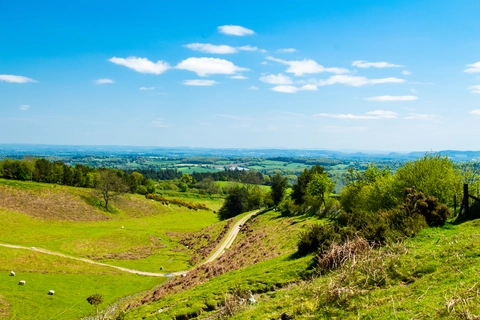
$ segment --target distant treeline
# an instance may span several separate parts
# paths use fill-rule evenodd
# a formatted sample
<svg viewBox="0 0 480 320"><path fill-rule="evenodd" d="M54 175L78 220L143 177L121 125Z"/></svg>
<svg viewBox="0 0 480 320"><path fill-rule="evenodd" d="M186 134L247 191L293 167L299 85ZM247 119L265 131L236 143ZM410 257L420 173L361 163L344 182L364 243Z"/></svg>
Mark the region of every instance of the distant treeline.
<svg viewBox="0 0 480 320"><path fill-rule="evenodd" d="M135 172L128 173L118 169L100 168L95 168L79 164L71 166L60 161L51 161L41 158L28 158L21 160L6 159L0 162L0 178L19 180L58 184L60 185L91 188L95 187L97 177L96 173L100 171L111 170L122 179L132 193L139 193L144 194L155 191L154 182L152 179L145 178L141 173Z"/></svg>
<svg viewBox="0 0 480 320"><path fill-rule="evenodd" d="M24 180L80 187L94 187L95 183L96 173L101 170L112 170L128 184L132 192L144 193L146 187L152 193L152 186L154 181L163 180L174 180L182 178L182 173L176 169L149 169L125 170L106 168L96 168L80 164L73 166L67 164L61 161L51 161L41 158L26 158L21 160L13 159L7 159L0 161L0 177L5 179ZM191 174L194 180L198 182L205 180L222 181L235 181L253 184L265 184L265 179L262 173L254 171L234 169L210 173L195 173Z"/></svg>

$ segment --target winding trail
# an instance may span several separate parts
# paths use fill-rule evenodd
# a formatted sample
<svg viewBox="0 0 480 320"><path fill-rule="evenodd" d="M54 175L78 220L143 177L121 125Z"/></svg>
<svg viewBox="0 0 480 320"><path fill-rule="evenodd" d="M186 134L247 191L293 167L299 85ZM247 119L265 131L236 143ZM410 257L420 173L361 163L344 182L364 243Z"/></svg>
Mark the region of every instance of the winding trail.
<svg viewBox="0 0 480 320"><path fill-rule="evenodd" d="M144 276L159 277L164 277L179 276L188 272L191 270L185 271L179 271L168 273L158 273L141 271L103 263L95 261L90 259L75 257L52 251L36 247L30 247L0 243L0 246L8 248L28 250L74 260L80 261L94 265L96 265L113 268L119 270L130 273ZM257 214L260 210L257 210L243 217L238 221L234 225L229 232L218 249L206 261L202 263L202 265L213 261L225 252L225 249L229 248L236 238L240 230L240 226L250 219L253 215Z"/></svg>

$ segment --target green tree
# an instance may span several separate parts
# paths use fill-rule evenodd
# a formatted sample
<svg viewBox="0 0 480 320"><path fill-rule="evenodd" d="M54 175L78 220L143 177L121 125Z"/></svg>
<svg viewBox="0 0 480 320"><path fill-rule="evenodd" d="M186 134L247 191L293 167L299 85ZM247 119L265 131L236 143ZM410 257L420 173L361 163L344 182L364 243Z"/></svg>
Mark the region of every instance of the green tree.
<svg viewBox="0 0 480 320"><path fill-rule="evenodd" d="M236 185L229 189L224 203L220 210L218 211L218 215L221 220L223 220L234 217L240 214L249 210L249 192L244 186Z"/></svg>
<svg viewBox="0 0 480 320"><path fill-rule="evenodd" d="M288 186L288 181L286 177L282 177L279 173L277 173L272 177L271 182L271 195L274 205L277 206L283 199L285 195L286 190Z"/></svg>
<svg viewBox="0 0 480 320"><path fill-rule="evenodd" d="M98 306L103 302L103 296L100 294L93 294L86 299L89 304L95 306L96 310L97 318L99 314Z"/></svg>
<svg viewBox="0 0 480 320"><path fill-rule="evenodd" d="M328 194L330 194L334 187L334 186L329 177L325 172L320 174L316 173L311 176L310 180L307 185L305 193L305 202L313 207L320 208L322 204L325 205L325 199Z"/></svg>
<svg viewBox="0 0 480 320"><path fill-rule="evenodd" d="M105 169L100 171L97 173L95 187L97 191L103 199L105 204L105 208L108 212L109 208L109 204L111 200L117 197L121 194L126 192L129 190L128 185L124 182L122 178L117 175L114 171L109 169Z"/></svg>
<svg viewBox="0 0 480 320"><path fill-rule="evenodd" d="M398 169L394 176L395 181L394 185L397 198L404 199L404 189L414 187L416 191L424 193L427 196L434 196L442 203L449 204L453 203L454 195L460 195L462 186L462 176L455 170L453 162L445 156L427 154L418 160L408 162Z"/></svg>
<svg viewBox="0 0 480 320"><path fill-rule="evenodd" d="M314 174L322 174L326 171L321 165L315 165L310 168L310 170L306 168L299 176L296 184L294 184L292 188L293 190L291 194L292 199L294 200L295 204L300 205L305 202L305 197L307 186L311 179Z"/></svg>

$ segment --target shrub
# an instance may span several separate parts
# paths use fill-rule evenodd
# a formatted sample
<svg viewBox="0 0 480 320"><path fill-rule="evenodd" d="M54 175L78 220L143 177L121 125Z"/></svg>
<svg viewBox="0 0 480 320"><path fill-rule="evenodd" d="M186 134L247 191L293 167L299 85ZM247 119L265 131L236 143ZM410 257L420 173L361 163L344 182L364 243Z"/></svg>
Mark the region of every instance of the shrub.
<svg viewBox="0 0 480 320"><path fill-rule="evenodd" d="M346 228L342 228L335 224L315 224L308 226L306 230L299 233L299 240L297 243L297 253L300 255L305 255L312 252L319 251L323 251L328 249L333 242L342 243L349 235L353 235L353 232L349 232L350 230Z"/></svg>
<svg viewBox="0 0 480 320"><path fill-rule="evenodd" d="M342 267L351 259L370 250L371 248L370 244L366 239L359 237L355 237L354 239L346 242L342 245L340 245L334 242L328 249L323 251L317 255L316 260L317 258L318 268L321 270L333 270Z"/></svg>
<svg viewBox="0 0 480 320"><path fill-rule="evenodd" d="M416 192L414 188L406 188L405 191L406 197L403 204L402 203L401 209L412 215L416 214L420 214L425 217L426 222L430 227L435 226L443 226L450 215L450 213L448 209L445 205L440 203L436 197L432 196L427 197L421 192Z"/></svg>

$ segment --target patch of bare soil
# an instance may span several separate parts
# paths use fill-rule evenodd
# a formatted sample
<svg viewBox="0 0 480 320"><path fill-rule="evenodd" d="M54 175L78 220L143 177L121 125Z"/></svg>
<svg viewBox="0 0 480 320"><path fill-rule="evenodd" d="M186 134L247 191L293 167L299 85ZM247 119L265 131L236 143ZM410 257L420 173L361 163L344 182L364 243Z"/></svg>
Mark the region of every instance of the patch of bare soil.
<svg viewBox="0 0 480 320"><path fill-rule="evenodd" d="M209 257L215 249L220 243L229 231L231 226L233 222L233 219L229 219L221 231L218 235L212 235L214 226L209 226L200 231L193 233L188 234L183 237L179 242L184 245L193 250L193 254L190 260L191 265L195 265Z"/></svg>
<svg viewBox="0 0 480 320"><path fill-rule="evenodd" d="M107 259L124 260L138 260L146 258L154 254L158 249L166 247L166 245L162 243L157 237L150 235L151 242L150 246L145 246L134 248L130 251L126 252L122 252L110 254L106 254L102 256L94 255L86 255L86 257L92 260L103 260Z"/></svg>
<svg viewBox="0 0 480 320"><path fill-rule="evenodd" d="M7 186L0 186L0 208L23 213L35 217L52 220L89 221L108 220L109 218L88 204L79 197L64 190L57 190L55 185L52 185L52 188L46 188L35 190L35 192L28 190L22 190Z"/></svg>
<svg viewBox="0 0 480 320"><path fill-rule="evenodd" d="M5 319L9 316L10 312L10 305L0 294L0 319L5 318Z"/></svg>

